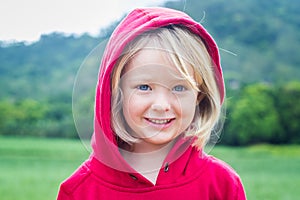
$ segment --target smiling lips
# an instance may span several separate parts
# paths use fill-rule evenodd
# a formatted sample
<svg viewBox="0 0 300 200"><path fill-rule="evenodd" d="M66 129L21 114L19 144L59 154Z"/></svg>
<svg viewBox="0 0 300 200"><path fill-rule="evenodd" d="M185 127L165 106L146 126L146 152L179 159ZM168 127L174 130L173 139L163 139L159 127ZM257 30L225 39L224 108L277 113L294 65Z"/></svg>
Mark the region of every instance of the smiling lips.
<svg viewBox="0 0 300 200"><path fill-rule="evenodd" d="M157 125L164 125L168 124L173 120L176 118L161 119L155 119L149 118L145 118L147 121Z"/></svg>

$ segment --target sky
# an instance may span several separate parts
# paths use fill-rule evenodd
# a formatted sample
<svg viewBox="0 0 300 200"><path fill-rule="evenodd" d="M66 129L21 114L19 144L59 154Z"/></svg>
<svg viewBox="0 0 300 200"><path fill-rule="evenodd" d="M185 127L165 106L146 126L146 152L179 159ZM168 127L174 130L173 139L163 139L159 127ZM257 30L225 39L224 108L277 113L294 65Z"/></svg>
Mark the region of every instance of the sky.
<svg viewBox="0 0 300 200"><path fill-rule="evenodd" d="M30 42L38 41L42 34L48 34L54 32L63 32L69 34L77 34L88 33L93 36L98 34L100 29L121 18L126 13L136 7L154 6L163 5L161 4L167 0L1 0L0 15L0 41L17 42L21 41Z"/></svg>

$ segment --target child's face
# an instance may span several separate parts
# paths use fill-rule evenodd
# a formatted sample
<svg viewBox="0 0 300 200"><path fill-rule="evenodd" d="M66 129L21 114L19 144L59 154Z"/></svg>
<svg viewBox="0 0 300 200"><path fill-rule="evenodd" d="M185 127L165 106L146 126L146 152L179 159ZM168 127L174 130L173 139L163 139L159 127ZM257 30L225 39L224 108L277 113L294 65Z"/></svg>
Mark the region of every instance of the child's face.
<svg viewBox="0 0 300 200"><path fill-rule="evenodd" d="M167 53L160 50L144 49L139 52L127 65L121 78L121 87L123 94L123 114L132 134L141 139L141 144L143 143L154 150L156 146L159 147L168 143L174 139L190 126L194 117L197 101L197 91L193 89L187 80L182 76L174 65L167 59ZM188 67L188 73L192 76L193 72L192 67Z"/></svg>

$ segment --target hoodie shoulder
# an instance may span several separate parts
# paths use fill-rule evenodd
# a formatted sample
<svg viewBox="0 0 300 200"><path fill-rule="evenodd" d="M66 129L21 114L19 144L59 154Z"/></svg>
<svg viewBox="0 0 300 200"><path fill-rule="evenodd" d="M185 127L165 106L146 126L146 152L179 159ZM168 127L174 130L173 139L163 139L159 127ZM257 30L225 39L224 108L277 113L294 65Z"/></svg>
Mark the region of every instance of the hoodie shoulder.
<svg viewBox="0 0 300 200"><path fill-rule="evenodd" d="M234 176L238 176L238 174L236 172L229 164L222 160L210 155L208 155L207 158L211 166L212 167L213 167L218 171L219 171L230 174Z"/></svg>
<svg viewBox="0 0 300 200"><path fill-rule="evenodd" d="M90 176L91 172L90 168L88 166L88 162L90 161L86 161L68 178L61 184L59 194L62 193L66 195L70 195Z"/></svg>
<svg viewBox="0 0 300 200"><path fill-rule="evenodd" d="M219 159L212 156L207 156L208 163L206 170L210 173L208 173L211 179L212 178L211 182L215 189L214 190L217 196L227 196L229 200L230 199L235 200L244 200L247 198L246 197L243 185L240 177L237 173L230 165L223 161Z"/></svg>

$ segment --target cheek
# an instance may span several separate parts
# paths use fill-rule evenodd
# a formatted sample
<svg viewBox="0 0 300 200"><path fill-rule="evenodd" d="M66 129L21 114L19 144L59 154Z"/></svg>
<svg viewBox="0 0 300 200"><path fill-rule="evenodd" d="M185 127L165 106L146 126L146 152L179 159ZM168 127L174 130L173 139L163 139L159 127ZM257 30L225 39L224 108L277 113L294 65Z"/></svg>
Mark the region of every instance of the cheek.
<svg viewBox="0 0 300 200"><path fill-rule="evenodd" d="M142 117L144 112L145 112L146 107L145 104L145 100L142 98L137 97L136 95L132 95L128 96L125 95L123 101L123 113L125 118L127 122L132 121L136 121L137 119Z"/></svg>
<svg viewBox="0 0 300 200"><path fill-rule="evenodd" d="M181 112L187 112L185 111L192 112L190 111L195 110L197 103L197 96L194 94L191 94L187 95L188 96L182 98L178 98L177 101L178 106L176 107L181 107L179 108L183 111Z"/></svg>
<svg viewBox="0 0 300 200"><path fill-rule="evenodd" d="M179 102L178 100L177 112L181 113L182 120L186 123L192 122L192 121L194 117L197 104L197 100L196 95L192 95L188 98L179 99L181 100Z"/></svg>
<svg viewBox="0 0 300 200"><path fill-rule="evenodd" d="M185 108L182 108L181 113L182 119L186 122L191 122L193 119L195 114L196 106L197 105L190 106L192 105L186 105Z"/></svg>

